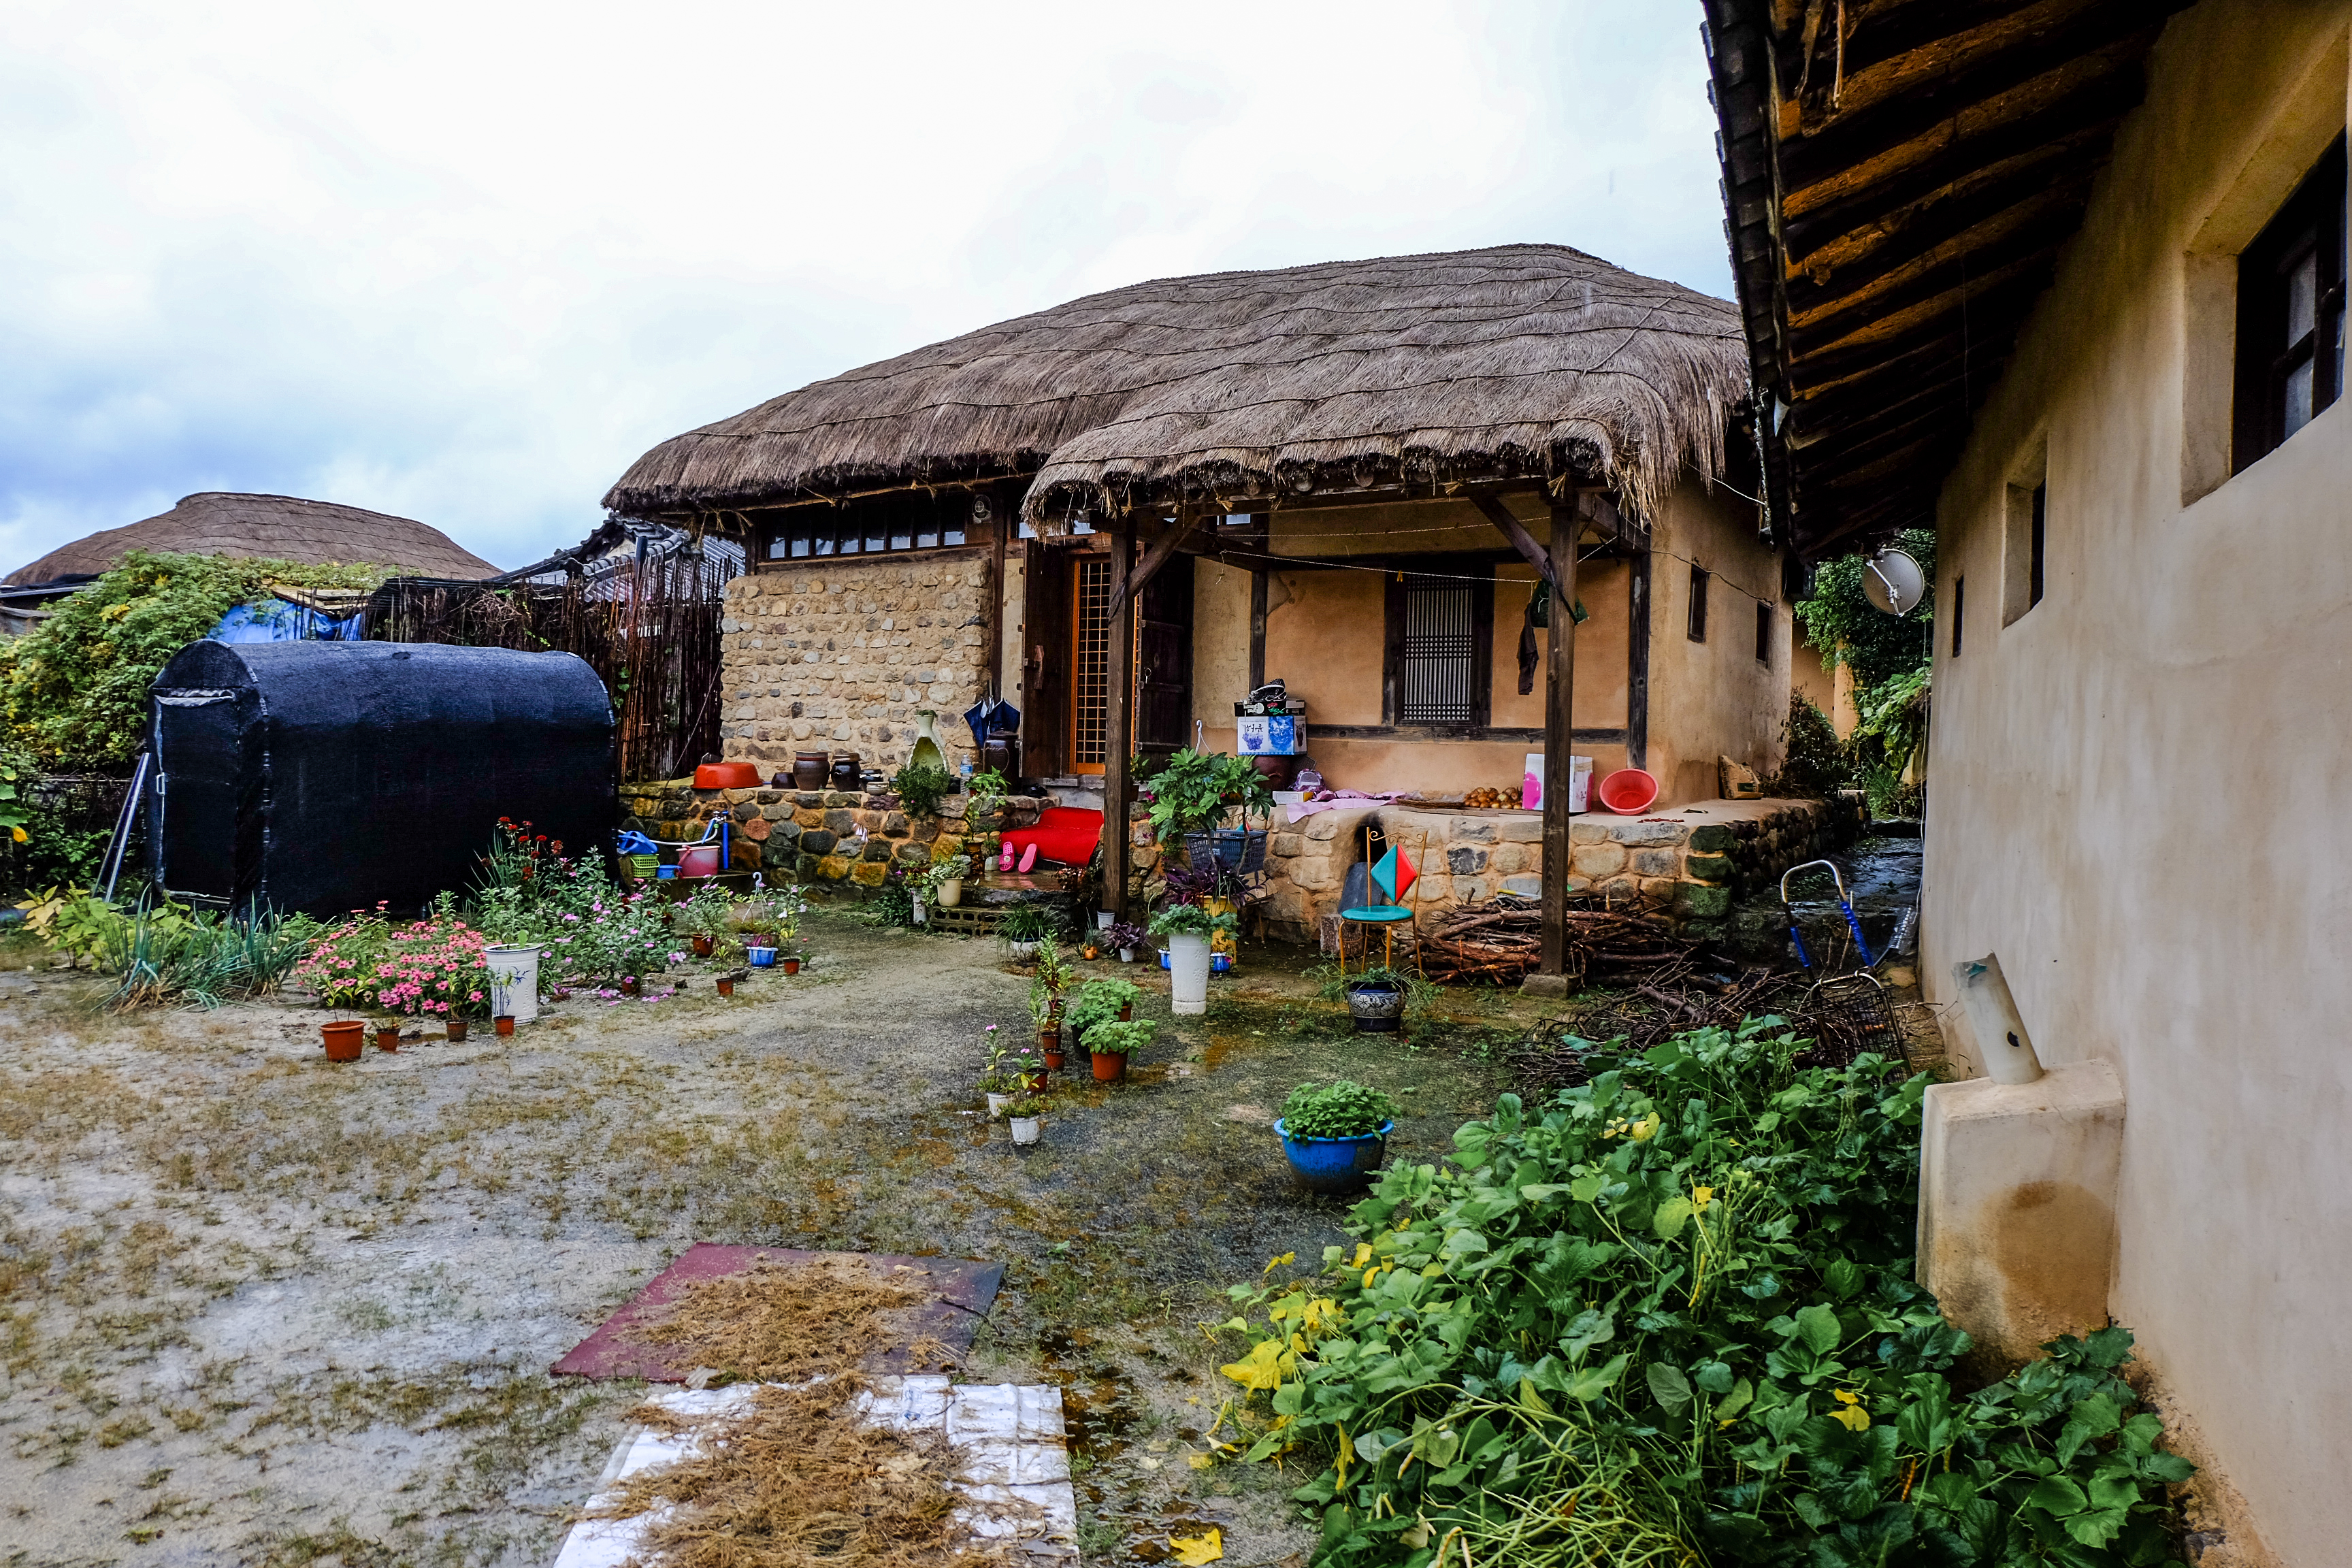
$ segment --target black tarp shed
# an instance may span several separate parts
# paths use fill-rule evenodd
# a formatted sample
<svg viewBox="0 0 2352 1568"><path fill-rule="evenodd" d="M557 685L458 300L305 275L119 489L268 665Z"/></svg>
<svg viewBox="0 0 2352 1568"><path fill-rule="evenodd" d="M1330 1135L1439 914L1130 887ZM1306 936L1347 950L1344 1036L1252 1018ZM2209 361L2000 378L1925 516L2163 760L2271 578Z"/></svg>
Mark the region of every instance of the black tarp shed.
<svg viewBox="0 0 2352 1568"><path fill-rule="evenodd" d="M154 883L175 898L242 909L254 900L280 910L332 915L385 901L396 911L419 910L442 889L465 890L501 816L531 822L574 854L599 854L616 816L613 709L602 680L576 656L428 644L295 642L231 645L203 640L178 652L152 683L150 721L155 764L145 799Z"/></svg>

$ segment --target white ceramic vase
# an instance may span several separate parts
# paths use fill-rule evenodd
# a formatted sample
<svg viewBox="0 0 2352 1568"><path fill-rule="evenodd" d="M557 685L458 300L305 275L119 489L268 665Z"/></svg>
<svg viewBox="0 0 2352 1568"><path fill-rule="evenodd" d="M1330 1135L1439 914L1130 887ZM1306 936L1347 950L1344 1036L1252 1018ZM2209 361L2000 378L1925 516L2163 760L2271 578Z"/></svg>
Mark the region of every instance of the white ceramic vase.
<svg viewBox="0 0 2352 1568"><path fill-rule="evenodd" d="M1177 934L1170 936L1168 946L1171 981L1172 1012L1178 1016L1198 1016L1205 1013L1212 951L1207 937L1197 934Z"/></svg>
<svg viewBox="0 0 2352 1568"><path fill-rule="evenodd" d="M1008 1120L1013 1143L1022 1146L1034 1145L1040 1141L1042 1133L1042 1118L1012 1118Z"/></svg>
<svg viewBox="0 0 2352 1568"><path fill-rule="evenodd" d="M963 884L961 877L941 881L937 890L937 902L940 908L954 908L960 905Z"/></svg>

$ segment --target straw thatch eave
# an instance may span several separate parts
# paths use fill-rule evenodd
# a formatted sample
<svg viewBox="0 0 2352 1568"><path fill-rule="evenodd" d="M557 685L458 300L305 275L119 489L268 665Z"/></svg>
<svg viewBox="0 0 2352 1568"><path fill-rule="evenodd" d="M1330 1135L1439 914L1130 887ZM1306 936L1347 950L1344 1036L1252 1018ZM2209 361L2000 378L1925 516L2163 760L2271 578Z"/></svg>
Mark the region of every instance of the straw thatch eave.
<svg viewBox="0 0 2352 1568"><path fill-rule="evenodd" d="M1721 462L1725 424L1747 393L1746 353L1734 307L1672 283L1641 277L1562 246L1526 246L1157 280L1079 300L825 380L654 447L613 487L604 504L621 515L675 521L890 489L1029 479L1024 513L1049 532L1077 513L1201 502L1234 509L1324 491L1509 479L1604 483L1646 515L1682 473L1711 478Z"/></svg>

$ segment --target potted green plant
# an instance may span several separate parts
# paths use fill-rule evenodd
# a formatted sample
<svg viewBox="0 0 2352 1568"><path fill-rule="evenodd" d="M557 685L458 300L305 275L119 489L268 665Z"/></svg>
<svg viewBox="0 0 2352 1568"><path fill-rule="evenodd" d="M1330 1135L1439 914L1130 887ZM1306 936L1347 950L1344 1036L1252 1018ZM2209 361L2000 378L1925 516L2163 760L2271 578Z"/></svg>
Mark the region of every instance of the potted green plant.
<svg viewBox="0 0 2352 1568"><path fill-rule="evenodd" d="M989 769L974 773L966 783L967 800L965 816L968 842L983 858L993 850L999 831L998 816L1010 792L1011 783L1000 770Z"/></svg>
<svg viewBox="0 0 2352 1568"><path fill-rule="evenodd" d="M1150 934L1167 939L1171 970L1172 1011L1179 1016L1197 1016L1206 1012L1206 986L1210 967L1211 942L1214 934L1237 931L1237 918L1229 911L1212 912L1200 904L1182 903L1167 906L1151 919Z"/></svg>
<svg viewBox="0 0 2352 1568"><path fill-rule="evenodd" d="M940 802L955 790L956 781L945 767L930 763L911 762L896 772L890 781L890 788L898 798L900 809L909 816L936 816Z"/></svg>
<svg viewBox="0 0 2352 1568"><path fill-rule="evenodd" d="M1387 1093L1346 1079L1323 1087L1305 1082L1289 1093L1275 1126L1296 1179L1311 1192L1338 1194L1361 1191L1385 1158L1385 1137L1392 1131L1398 1108Z"/></svg>
<svg viewBox="0 0 2352 1568"><path fill-rule="evenodd" d="M983 1032L985 1050L980 1086L986 1099L990 1118L994 1119L1001 1115L1005 1106L1020 1090L1019 1079L1009 1064L1013 1053L1011 1041L1001 1034L998 1025L989 1025Z"/></svg>
<svg viewBox="0 0 2352 1568"><path fill-rule="evenodd" d="M1222 826L1228 813L1239 809L1244 833L1249 814L1269 815L1274 804L1270 788L1247 758L1185 750L1175 752L1142 780L1138 798L1147 804L1154 834L1163 847L1171 848L1181 842L1212 834ZM1138 759L1139 777L1145 764Z"/></svg>
<svg viewBox="0 0 2352 1568"><path fill-rule="evenodd" d="M1045 1101L1034 1097L1025 1096L1009 1102L1003 1110L1015 1146L1034 1146L1041 1141Z"/></svg>
<svg viewBox="0 0 2352 1568"><path fill-rule="evenodd" d="M1034 978L1028 998L1028 1005L1037 1040L1037 1047L1048 1070L1059 1070L1063 1065L1065 1037L1062 1026L1060 994L1043 985Z"/></svg>
<svg viewBox="0 0 2352 1568"><path fill-rule="evenodd" d="M914 879L921 893L922 901L935 908L952 908L960 905L963 880L970 873L971 863L970 856L959 854L932 863L918 872Z"/></svg>
<svg viewBox="0 0 2352 1568"><path fill-rule="evenodd" d="M1151 1043L1159 1026L1152 1020L1098 1022L1087 1033L1087 1045L1090 1054L1094 1078L1100 1082L1116 1082L1124 1077L1129 1056Z"/></svg>
<svg viewBox="0 0 2352 1568"><path fill-rule="evenodd" d="M1013 906L1005 915L1001 931L1015 961L1026 962L1037 952L1040 942L1053 934L1056 923L1049 910L1041 904L1026 903Z"/></svg>
<svg viewBox="0 0 2352 1568"><path fill-rule="evenodd" d="M1062 1037L1068 1047L1085 1049L1088 1034L1099 1025L1129 1019L1141 994L1139 987L1124 980L1108 979L1091 982L1079 988L1066 1005L1062 1021Z"/></svg>
<svg viewBox="0 0 2352 1568"><path fill-rule="evenodd" d="M1375 965L1357 973L1345 976L1340 984L1355 1028L1360 1033L1391 1033L1400 1031L1413 980L1412 974L1383 965Z"/></svg>
<svg viewBox="0 0 2352 1568"><path fill-rule="evenodd" d="M1147 941L1148 933L1141 924L1122 920L1115 921L1105 931L1103 939L1106 945L1115 950L1122 963L1134 963Z"/></svg>
<svg viewBox="0 0 2352 1568"><path fill-rule="evenodd" d="M714 957L719 940L731 932L731 902L722 889L708 886L697 889L693 895L674 909L672 931L687 938L694 956L707 958Z"/></svg>
<svg viewBox="0 0 2352 1568"><path fill-rule="evenodd" d="M1017 1080L1022 1090L1032 1093L1042 1091L1046 1086L1049 1069L1042 1054L1034 1047L1024 1044L1015 1047L1007 1055L1008 1068Z"/></svg>

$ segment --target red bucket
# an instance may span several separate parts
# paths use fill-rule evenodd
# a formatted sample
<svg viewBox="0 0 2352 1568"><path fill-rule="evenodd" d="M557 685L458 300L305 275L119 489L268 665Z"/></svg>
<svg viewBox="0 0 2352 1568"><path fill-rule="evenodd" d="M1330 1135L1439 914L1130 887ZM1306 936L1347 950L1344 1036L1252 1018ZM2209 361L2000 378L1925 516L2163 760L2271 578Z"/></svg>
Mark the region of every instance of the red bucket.
<svg viewBox="0 0 2352 1568"><path fill-rule="evenodd" d="M1660 786L1657 779L1640 768L1625 768L1609 774L1597 787L1601 802L1610 812L1619 815L1635 815L1646 809L1656 800Z"/></svg>

